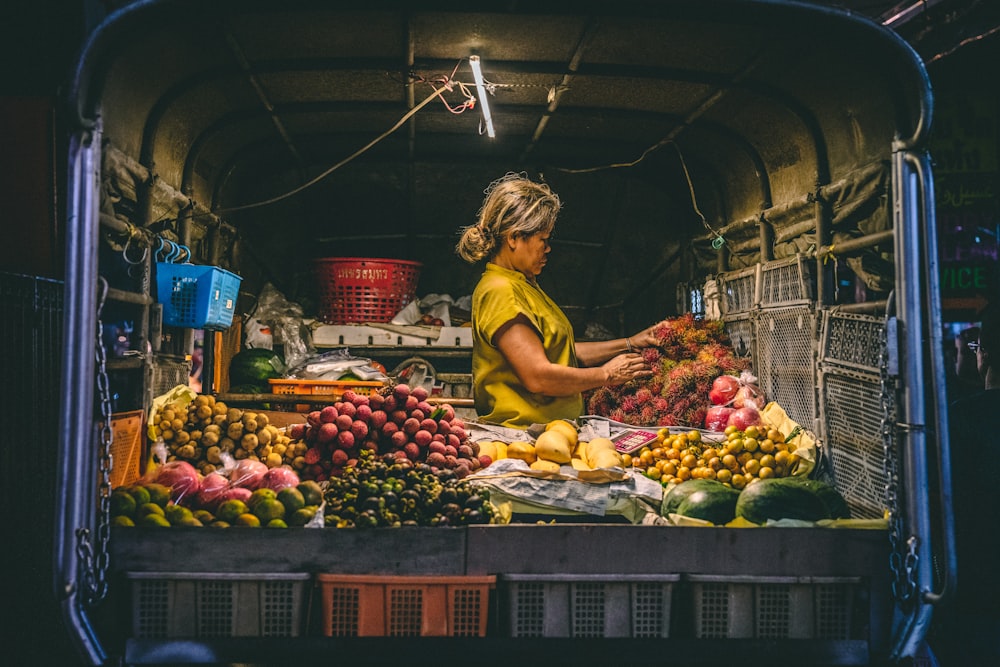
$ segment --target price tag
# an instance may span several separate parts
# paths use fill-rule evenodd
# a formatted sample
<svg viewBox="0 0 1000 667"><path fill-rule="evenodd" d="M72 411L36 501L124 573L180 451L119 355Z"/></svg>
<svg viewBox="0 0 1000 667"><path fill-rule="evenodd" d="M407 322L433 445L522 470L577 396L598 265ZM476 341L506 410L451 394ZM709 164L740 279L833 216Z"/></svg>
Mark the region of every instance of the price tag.
<svg viewBox="0 0 1000 667"><path fill-rule="evenodd" d="M618 452L629 454L640 449L644 446L657 440L657 433L648 431L631 429L623 432L612 439Z"/></svg>

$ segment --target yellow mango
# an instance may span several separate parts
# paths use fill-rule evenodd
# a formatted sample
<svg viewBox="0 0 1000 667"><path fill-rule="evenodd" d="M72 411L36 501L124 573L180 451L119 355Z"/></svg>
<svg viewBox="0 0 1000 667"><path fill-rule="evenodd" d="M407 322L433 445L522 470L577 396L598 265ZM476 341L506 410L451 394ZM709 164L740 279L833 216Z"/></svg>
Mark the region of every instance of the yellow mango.
<svg viewBox="0 0 1000 667"><path fill-rule="evenodd" d="M561 419L550 421L546 426L545 431L547 432L555 430L563 434L570 443L571 447L576 447L578 440L578 433L576 427L568 421Z"/></svg>
<svg viewBox="0 0 1000 667"><path fill-rule="evenodd" d="M560 464L544 459L538 459L530 464L530 468L534 470L550 472L559 472L560 468Z"/></svg>
<svg viewBox="0 0 1000 667"><path fill-rule="evenodd" d="M576 470L588 471L593 469L584 460L578 457L573 457L570 462L573 468Z"/></svg>
<svg viewBox="0 0 1000 667"><path fill-rule="evenodd" d="M508 443L501 441L493 441L496 448L497 457L493 460L498 460L508 458Z"/></svg>
<svg viewBox="0 0 1000 667"><path fill-rule="evenodd" d="M590 465L597 467L594 462L599 452L608 451L617 454L614 444L610 439L606 438L598 437L587 442L586 453L586 459Z"/></svg>
<svg viewBox="0 0 1000 667"><path fill-rule="evenodd" d="M482 441L478 443L479 445L479 455L484 455L489 456L493 461L497 460L497 449L495 443L492 441Z"/></svg>
<svg viewBox="0 0 1000 667"><path fill-rule="evenodd" d="M523 460L530 464L537 460L537 456L534 445L528 442L522 441L515 441L508 445L506 454L508 458L514 458Z"/></svg>
<svg viewBox="0 0 1000 667"><path fill-rule="evenodd" d="M541 459L547 460L559 464L568 463L572 457L573 446L565 435L561 432L557 430L549 430L540 434L534 443L536 456Z"/></svg>
<svg viewBox="0 0 1000 667"><path fill-rule="evenodd" d="M609 450L601 448L587 459L593 468L603 468L622 467L622 460L620 454L613 450Z"/></svg>

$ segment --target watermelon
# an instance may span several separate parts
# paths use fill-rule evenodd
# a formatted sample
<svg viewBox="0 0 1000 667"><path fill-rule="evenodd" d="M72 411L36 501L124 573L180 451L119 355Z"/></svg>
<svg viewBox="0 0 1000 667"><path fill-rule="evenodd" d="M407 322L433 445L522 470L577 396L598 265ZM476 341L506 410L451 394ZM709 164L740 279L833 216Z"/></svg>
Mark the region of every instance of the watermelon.
<svg viewBox="0 0 1000 667"><path fill-rule="evenodd" d="M708 479L691 479L679 483L665 493L661 505L661 516L667 517L672 513L678 513L678 509L682 502L690 495L699 491L703 491L720 493L733 490L716 480Z"/></svg>
<svg viewBox="0 0 1000 667"><path fill-rule="evenodd" d="M677 508L676 513L682 516L699 519L718 525L726 524L735 518L735 511L740 492L720 484L721 488L705 489L700 489L689 494L681 502Z"/></svg>
<svg viewBox="0 0 1000 667"><path fill-rule="evenodd" d="M819 494L808 486L796 481L788 482L789 478L771 478L759 480L740 491L735 510L736 515L756 524L763 524L770 520L792 519L807 521L815 521L830 518L827 508Z"/></svg>
<svg viewBox="0 0 1000 667"><path fill-rule="evenodd" d="M243 350L235 355L230 362L229 373L230 385L247 388L256 387L256 391L245 393L267 393L270 389L268 379L279 379L284 368L283 360L272 350L257 348Z"/></svg>
<svg viewBox="0 0 1000 667"><path fill-rule="evenodd" d="M835 519L844 519L851 518L850 509L845 499L833 485L823 481L800 476L792 476L775 481L800 484L817 494L827 510L828 518Z"/></svg>

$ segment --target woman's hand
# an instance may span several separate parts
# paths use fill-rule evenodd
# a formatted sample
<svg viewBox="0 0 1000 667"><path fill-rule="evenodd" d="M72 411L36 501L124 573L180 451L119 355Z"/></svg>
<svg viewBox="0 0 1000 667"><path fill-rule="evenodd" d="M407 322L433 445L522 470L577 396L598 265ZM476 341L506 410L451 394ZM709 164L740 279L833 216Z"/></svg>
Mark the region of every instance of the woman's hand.
<svg viewBox="0 0 1000 667"><path fill-rule="evenodd" d="M657 328L663 325L665 321L661 321L629 337L632 348L636 350L648 347L655 347L659 345L659 341L654 333Z"/></svg>
<svg viewBox="0 0 1000 667"><path fill-rule="evenodd" d="M650 377L654 374L651 368L638 353L624 353L616 356L604 364L602 368L606 375L606 385L618 385L636 379Z"/></svg>

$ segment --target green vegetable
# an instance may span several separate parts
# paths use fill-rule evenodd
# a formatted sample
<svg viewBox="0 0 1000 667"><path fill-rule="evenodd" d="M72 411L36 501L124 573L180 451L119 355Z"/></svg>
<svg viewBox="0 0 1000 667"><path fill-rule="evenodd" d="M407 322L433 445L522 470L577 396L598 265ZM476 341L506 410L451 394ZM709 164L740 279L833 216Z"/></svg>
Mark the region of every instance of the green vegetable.
<svg viewBox="0 0 1000 667"><path fill-rule="evenodd" d="M242 350L231 359L229 370L229 378L231 386L247 385L261 387L264 392L269 388L268 380L280 378L284 365L283 361L271 350L257 348Z"/></svg>
<svg viewBox="0 0 1000 667"><path fill-rule="evenodd" d="M678 506L676 513L683 516L704 520L717 525L724 525L735 518L735 510L740 492L720 484L721 488L717 489L701 489L689 494Z"/></svg>
<svg viewBox="0 0 1000 667"><path fill-rule="evenodd" d="M735 515L757 524L764 524L769 520L792 519L808 521L816 521L830 517L826 506L818 493L800 482L789 482L787 478L761 479L740 491L735 510Z"/></svg>
<svg viewBox="0 0 1000 667"><path fill-rule="evenodd" d="M707 479L692 479L678 483L663 496L660 515L667 518L670 513L678 513L678 509L682 502L690 495L698 491L719 492L730 492L734 491L717 480Z"/></svg>
<svg viewBox="0 0 1000 667"><path fill-rule="evenodd" d="M829 518L834 519L851 518L850 509L845 499L833 485L822 481L801 476L791 476L774 481L799 484L809 489L818 495L825 507Z"/></svg>

